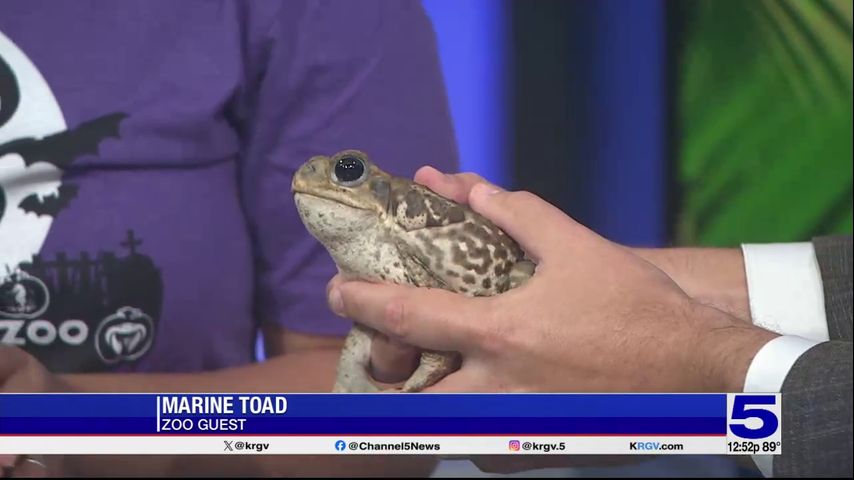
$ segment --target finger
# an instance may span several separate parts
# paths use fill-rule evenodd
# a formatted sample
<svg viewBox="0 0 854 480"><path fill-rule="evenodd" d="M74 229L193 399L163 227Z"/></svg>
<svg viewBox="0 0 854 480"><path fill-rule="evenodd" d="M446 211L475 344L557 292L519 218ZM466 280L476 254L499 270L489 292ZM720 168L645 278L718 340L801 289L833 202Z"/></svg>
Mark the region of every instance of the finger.
<svg viewBox="0 0 854 480"><path fill-rule="evenodd" d="M488 218L518 242L522 248L535 262L551 255L561 257L565 255L567 248L583 243L589 235L588 230L573 220L556 207L529 192L507 192L490 188L488 185L478 184L473 187L469 197L469 202L474 210Z"/></svg>
<svg viewBox="0 0 854 480"><path fill-rule="evenodd" d="M371 366L371 375L377 381L390 384L401 382L409 378L418 366L420 357L420 350L393 340L382 334L377 334L372 341Z"/></svg>
<svg viewBox="0 0 854 480"><path fill-rule="evenodd" d="M19 455L4 454L0 454L0 467L10 467L14 465Z"/></svg>
<svg viewBox="0 0 854 480"><path fill-rule="evenodd" d="M21 456L16 464L12 473L12 478L36 478L47 477L49 476L48 467L44 457L40 456L31 455L29 456Z"/></svg>
<svg viewBox="0 0 854 480"><path fill-rule="evenodd" d="M473 186L480 183L484 183L495 188L499 188L478 175L473 173L444 174L429 165L418 170L415 175L414 180L440 195L444 197L455 201L459 203L468 203L469 194Z"/></svg>
<svg viewBox="0 0 854 480"><path fill-rule="evenodd" d="M364 282L342 282L330 289L328 301L331 309L339 315L373 328L400 342L426 349L458 351L470 350L479 336L473 326L479 323L474 321L475 303L486 303L475 301L487 299L472 299L443 290L390 285L373 284Z"/></svg>
<svg viewBox="0 0 854 480"><path fill-rule="evenodd" d="M327 283L326 290L327 299L329 299L332 291L345 282L345 280L338 274L337 274Z"/></svg>

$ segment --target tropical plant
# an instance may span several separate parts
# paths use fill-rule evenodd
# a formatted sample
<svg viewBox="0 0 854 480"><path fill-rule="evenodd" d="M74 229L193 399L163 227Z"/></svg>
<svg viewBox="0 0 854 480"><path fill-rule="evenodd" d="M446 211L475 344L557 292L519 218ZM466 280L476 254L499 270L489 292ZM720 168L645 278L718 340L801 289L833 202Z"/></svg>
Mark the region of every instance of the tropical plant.
<svg viewBox="0 0 854 480"><path fill-rule="evenodd" d="M745 242L805 241L818 234L852 232L852 1L846 0L696 0L671 4L682 17L675 79L677 83L675 148L677 169L676 242L682 244L730 246Z"/></svg>

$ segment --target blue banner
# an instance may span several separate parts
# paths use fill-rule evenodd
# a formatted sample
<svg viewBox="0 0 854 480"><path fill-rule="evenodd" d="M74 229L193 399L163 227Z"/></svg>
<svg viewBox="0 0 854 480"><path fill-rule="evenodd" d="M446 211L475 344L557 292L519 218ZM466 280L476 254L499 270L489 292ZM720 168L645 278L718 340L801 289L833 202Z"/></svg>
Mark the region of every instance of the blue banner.
<svg viewBox="0 0 854 480"><path fill-rule="evenodd" d="M264 394L2 394L0 398L0 435L56 434L61 435L187 435L234 433L274 435L321 435L325 434L402 435L524 434L563 435L725 435L727 431L727 395L723 394L439 394Z"/></svg>

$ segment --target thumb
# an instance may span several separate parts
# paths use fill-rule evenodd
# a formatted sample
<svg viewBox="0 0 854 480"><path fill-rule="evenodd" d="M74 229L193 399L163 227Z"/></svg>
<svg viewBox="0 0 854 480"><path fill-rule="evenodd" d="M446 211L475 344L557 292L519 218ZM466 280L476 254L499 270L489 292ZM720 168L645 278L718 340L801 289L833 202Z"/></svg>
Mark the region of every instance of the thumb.
<svg viewBox="0 0 854 480"><path fill-rule="evenodd" d="M507 192L479 183L472 188L469 198L469 203L474 210L490 220L519 243L522 249L536 262L548 257L565 253L568 246L566 242L574 242L585 237L586 230L556 207L527 191Z"/></svg>

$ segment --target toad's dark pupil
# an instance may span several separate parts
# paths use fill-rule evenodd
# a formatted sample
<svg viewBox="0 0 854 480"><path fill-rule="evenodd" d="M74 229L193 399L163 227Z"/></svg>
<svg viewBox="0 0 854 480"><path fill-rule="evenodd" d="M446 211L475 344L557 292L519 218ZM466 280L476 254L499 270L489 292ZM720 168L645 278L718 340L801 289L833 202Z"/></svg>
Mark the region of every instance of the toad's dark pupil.
<svg viewBox="0 0 854 480"><path fill-rule="evenodd" d="M335 174L339 181L346 182L353 182L360 179L364 173L364 163L359 159L355 157L343 157L337 161L335 168Z"/></svg>

